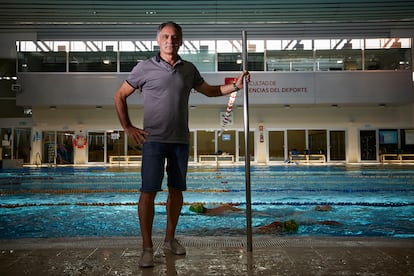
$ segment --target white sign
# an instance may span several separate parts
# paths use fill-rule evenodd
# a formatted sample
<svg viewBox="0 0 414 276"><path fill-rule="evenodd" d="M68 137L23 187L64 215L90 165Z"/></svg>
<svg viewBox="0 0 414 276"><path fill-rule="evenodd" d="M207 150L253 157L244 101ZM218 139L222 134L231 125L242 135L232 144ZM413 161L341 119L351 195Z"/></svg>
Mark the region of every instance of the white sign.
<svg viewBox="0 0 414 276"><path fill-rule="evenodd" d="M111 139L114 140L118 140L120 138L120 134L118 133L111 133Z"/></svg>

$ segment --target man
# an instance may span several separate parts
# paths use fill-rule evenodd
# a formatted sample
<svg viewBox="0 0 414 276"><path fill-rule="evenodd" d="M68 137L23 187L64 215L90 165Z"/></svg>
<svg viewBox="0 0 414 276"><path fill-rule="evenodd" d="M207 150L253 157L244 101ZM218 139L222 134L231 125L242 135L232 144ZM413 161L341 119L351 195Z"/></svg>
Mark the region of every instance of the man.
<svg viewBox="0 0 414 276"><path fill-rule="evenodd" d="M185 248L175 239L175 232L183 202L182 191L186 191L186 177L189 152L188 99L192 88L205 95L211 97L225 95L242 88L244 76L249 82L249 72L242 72L236 81L232 84L212 86L205 82L193 64L180 58L178 52L183 41L182 30L180 26L173 22L165 22L158 27L157 42L161 52L156 56L137 64L133 69L128 77L115 93L114 99L117 112L120 122L126 133L140 145L142 145L142 166L141 170L142 184L138 207L138 211L143 247L140 262L141 267L153 267L153 254L152 227L154 216L154 200L157 192L162 190L161 186L164 175L164 164L167 159L167 165L166 170L168 175L167 222L164 249L178 255L186 254ZM127 99L136 89L140 90L144 108L143 129L135 127L131 122L128 114Z"/></svg>

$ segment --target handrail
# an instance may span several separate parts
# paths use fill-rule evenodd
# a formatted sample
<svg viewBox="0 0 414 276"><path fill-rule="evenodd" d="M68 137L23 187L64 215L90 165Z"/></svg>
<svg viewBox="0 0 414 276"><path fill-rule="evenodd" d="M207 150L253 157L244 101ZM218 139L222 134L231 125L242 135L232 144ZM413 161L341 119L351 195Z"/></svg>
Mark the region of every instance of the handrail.
<svg viewBox="0 0 414 276"><path fill-rule="evenodd" d="M40 152L37 152L35 156L35 163L37 167L41 165L42 165L43 162L42 159ZM40 161L40 163L36 162L39 161Z"/></svg>

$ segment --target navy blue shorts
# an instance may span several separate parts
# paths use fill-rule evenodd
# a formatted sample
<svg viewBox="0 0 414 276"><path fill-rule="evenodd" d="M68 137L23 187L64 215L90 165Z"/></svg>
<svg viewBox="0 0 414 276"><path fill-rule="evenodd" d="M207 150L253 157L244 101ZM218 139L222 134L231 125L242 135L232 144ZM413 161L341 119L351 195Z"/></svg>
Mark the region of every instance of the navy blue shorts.
<svg viewBox="0 0 414 276"><path fill-rule="evenodd" d="M186 190L186 178L188 165L189 151L189 145L187 144L168 143L150 142L144 142L142 150L142 165L141 169L142 185L140 190L144 192L156 192L162 190L162 184L164 176L164 171L166 170L167 174L167 185L177 190L184 191ZM167 163L165 169L165 160Z"/></svg>

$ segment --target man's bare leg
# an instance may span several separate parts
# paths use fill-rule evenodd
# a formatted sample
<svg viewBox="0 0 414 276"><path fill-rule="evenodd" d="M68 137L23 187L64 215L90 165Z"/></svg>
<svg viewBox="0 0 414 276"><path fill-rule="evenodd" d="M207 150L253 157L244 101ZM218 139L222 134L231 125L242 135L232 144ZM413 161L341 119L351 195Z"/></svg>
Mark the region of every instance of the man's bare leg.
<svg viewBox="0 0 414 276"><path fill-rule="evenodd" d="M165 241L170 241L174 239L175 237L176 226L177 226L182 207L183 203L183 198L182 191L177 190L173 188L169 188L169 192L166 206L167 210L167 226L165 238Z"/></svg>
<svg viewBox="0 0 414 276"><path fill-rule="evenodd" d="M154 209L154 200L157 192L141 192L139 201L138 206L138 212L141 231L142 240L143 244L143 248L153 248L152 235L152 229L154 217L155 210Z"/></svg>

